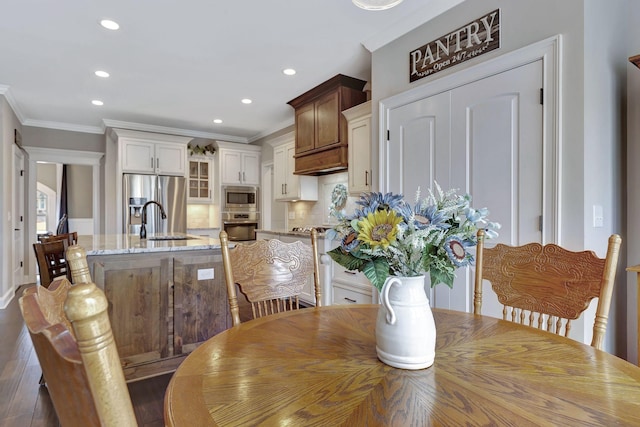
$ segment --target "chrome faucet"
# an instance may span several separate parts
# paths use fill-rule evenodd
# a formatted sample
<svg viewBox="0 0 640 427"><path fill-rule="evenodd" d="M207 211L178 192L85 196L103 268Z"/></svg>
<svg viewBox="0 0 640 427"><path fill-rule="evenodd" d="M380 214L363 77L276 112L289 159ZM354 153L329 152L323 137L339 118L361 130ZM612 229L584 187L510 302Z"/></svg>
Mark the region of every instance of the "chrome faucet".
<svg viewBox="0 0 640 427"><path fill-rule="evenodd" d="M163 206L159 202L151 200L145 203L142 208L142 216L141 220L140 239L146 239L147 233L146 234L147 212L147 206L150 204L156 204L160 209L162 219L166 219L166 215Z"/></svg>

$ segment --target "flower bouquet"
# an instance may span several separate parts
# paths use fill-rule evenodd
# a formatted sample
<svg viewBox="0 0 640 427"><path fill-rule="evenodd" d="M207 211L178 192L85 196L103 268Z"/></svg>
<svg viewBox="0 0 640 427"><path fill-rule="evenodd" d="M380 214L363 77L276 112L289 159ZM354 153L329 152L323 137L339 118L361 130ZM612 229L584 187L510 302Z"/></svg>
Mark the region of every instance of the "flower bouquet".
<svg viewBox="0 0 640 427"><path fill-rule="evenodd" d="M428 196L421 200L418 188L414 207L406 202L402 195L384 194L375 192L363 194L357 202L358 207L352 215L337 214L338 224L328 232L328 238L341 239L341 245L328 253L335 262L348 269L362 271L379 292L389 276L420 276L429 272L431 287L443 282L452 288L456 269L474 263L474 258L468 249L476 245L476 233L479 228L487 228L487 238L496 237L500 225L487 219L488 212L487 208L475 209L470 206L471 197L467 195L458 195L455 190L444 191L435 183L436 193L430 190Z"/></svg>

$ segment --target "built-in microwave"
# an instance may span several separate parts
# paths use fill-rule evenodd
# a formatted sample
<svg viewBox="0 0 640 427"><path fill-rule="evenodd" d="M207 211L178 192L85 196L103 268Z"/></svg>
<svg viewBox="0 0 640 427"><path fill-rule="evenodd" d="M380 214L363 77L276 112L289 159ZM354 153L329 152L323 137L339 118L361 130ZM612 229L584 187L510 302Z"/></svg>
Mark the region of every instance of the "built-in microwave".
<svg viewBox="0 0 640 427"><path fill-rule="evenodd" d="M222 186L222 212L258 212L258 187L252 186Z"/></svg>

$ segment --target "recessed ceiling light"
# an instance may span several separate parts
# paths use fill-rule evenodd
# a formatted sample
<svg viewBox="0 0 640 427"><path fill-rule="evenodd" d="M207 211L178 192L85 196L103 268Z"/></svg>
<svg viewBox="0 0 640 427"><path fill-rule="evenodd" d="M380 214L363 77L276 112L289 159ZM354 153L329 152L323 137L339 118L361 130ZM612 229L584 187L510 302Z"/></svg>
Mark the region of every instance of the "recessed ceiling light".
<svg viewBox="0 0 640 427"><path fill-rule="evenodd" d="M221 119L215 119L212 121L216 124L218 124L222 123L222 120Z"/></svg>
<svg viewBox="0 0 640 427"><path fill-rule="evenodd" d="M100 25L101 25L105 28L111 30L118 30L119 28L119 24L114 21L106 19L104 19L100 21Z"/></svg>
<svg viewBox="0 0 640 427"><path fill-rule="evenodd" d="M251 104L252 102L252 100L247 98L243 99L240 101L245 104Z"/></svg>
<svg viewBox="0 0 640 427"><path fill-rule="evenodd" d="M110 74L108 72L100 70L96 71L95 70L95 75L99 77L106 78L110 76Z"/></svg>
<svg viewBox="0 0 640 427"><path fill-rule="evenodd" d="M291 68L287 68L282 71L285 75L291 76L296 74L296 70Z"/></svg>
<svg viewBox="0 0 640 427"><path fill-rule="evenodd" d="M104 104L103 101L99 100L92 100L91 103L96 106L102 106Z"/></svg>

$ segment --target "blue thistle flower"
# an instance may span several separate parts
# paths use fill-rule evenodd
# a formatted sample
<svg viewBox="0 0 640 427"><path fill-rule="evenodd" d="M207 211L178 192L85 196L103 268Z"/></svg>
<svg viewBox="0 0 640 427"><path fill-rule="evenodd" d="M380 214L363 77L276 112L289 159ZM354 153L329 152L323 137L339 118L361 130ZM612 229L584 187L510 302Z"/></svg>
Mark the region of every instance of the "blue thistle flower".
<svg viewBox="0 0 640 427"><path fill-rule="evenodd" d="M422 206L417 205L415 209L415 226L419 229L424 229L430 226L434 226L443 229L448 229L451 225L446 222L448 217L434 205Z"/></svg>
<svg viewBox="0 0 640 427"><path fill-rule="evenodd" d="M468 253L466 249L470 244L462 239L456 236L450 236L445 240L444 244L444 248L449 258L454 265L458 267L461 267L469 265L473 259L472 255Z"/></svg>

